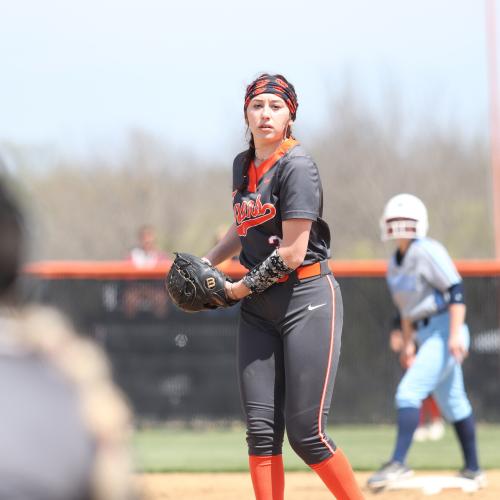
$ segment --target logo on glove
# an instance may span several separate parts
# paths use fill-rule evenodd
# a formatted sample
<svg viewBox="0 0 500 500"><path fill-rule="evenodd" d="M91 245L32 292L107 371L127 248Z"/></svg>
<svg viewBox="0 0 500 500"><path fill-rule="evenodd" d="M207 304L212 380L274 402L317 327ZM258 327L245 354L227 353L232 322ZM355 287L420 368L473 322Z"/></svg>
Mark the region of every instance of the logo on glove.
<svg viewBox="0 0 500 500"><path fill-rule="evenodd" d="M191 254L178 252L166 277L165 284L171 299L181 310L188 312L195 312L233 306L237 301L229 298L226 294L225 286L228 279L225 274L204 260Z"/></svg>

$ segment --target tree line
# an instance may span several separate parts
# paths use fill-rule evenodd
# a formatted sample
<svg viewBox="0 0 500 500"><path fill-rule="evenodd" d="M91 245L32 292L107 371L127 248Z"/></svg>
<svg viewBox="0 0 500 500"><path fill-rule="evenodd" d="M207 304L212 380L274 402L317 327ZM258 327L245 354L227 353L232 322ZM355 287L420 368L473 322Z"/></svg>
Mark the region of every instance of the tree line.
<svg viewBox="0 0 500 500"><path fill-rule="evenodd" d="M31 149L25 146L3 143L0 150L7 154L10 165L0 161L0 173L9 178L27 212L30 238L30 260L60 259L122 259L135 241L137 228L146 223L156 227L160 246L169 252L180 250L201 254L214 243L216 232L232 223L230 159L226 165L206 163L189 155L172 152L167 143L143 131L136 131L128 137L126 150L117 161L98 156L82 160ZM384 116L377 115L347 91L332 100L329 106L330 121L318 132L308 135L297 127L296 134L310 152L320 168L324 192L324 216L332 230L332 257L342 259L382 258L388 255L388 249L380 242L378 221L388 197L401 192L409 192L421 197L429 210L430 228L429 235L444 242L454 258L488 258L494 255L493 243L491 185L488 144L484 137L465 137L458 127L441 128L430 120L410 126L395 105L388 107ZM44 156L44 167L39 166L40 155Z"/></svg>

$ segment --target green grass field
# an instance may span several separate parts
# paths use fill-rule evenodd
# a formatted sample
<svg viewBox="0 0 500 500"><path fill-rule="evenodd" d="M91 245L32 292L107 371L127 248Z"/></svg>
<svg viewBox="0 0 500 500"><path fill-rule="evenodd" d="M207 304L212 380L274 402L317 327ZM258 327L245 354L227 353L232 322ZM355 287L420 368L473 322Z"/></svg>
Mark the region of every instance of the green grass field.
<svg viewBox="0 0 500 500"><path fill-rule="evenodd" d="M243 428L206 430L195 429L191 430L164 428L155 428L136 431L133 443L137 470L141 472L214 472L247 471L247 462L245 432ZM395 434L395 426L338 426L329 429L329 433L338 445L347 453L355 470L372 470L378 468L382 462L387 460L392 450ZM445 437L437 442L413 443L408 460L409 465L416 469L458 469L462 466L461 455L452 427L447 426ZM478 425L478 442L481 464L484 469L500 469L500 425L484 425ZM287 470L307 470L305 466L286 443L284 450L285 466Z"/></svg>

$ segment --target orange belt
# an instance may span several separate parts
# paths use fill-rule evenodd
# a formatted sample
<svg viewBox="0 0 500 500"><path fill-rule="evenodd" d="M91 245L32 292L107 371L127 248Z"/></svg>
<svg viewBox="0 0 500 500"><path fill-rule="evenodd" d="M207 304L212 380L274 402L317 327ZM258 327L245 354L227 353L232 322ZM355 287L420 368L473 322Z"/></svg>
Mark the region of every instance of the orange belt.
<svg viewBox="0 0 500 500"><path fill-rule="evenodd" d="M299 280L300 280L320 275L321 273L321 262L317 262L312 264L304 266L299 267L294 271ZM276 282L281 283L285 282L289 279L289 275L285 275Z"/></svg>

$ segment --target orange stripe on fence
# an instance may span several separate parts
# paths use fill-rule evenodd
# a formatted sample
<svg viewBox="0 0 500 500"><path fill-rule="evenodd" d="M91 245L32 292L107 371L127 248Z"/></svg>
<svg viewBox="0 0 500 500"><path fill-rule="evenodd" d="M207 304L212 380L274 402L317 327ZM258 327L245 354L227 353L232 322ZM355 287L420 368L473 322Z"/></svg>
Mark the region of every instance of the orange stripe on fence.
<svg viewBox="0 0 500 500"><path fill-rule="evenodd" d="M126 261L47 261L29 263L23 268L26 274L48 279L159 279L164 277L170 268L172 262L164 262L153 268L143 269L136 267L133 263ZM386 270L386 262L382 260L336 260L329 263L335 277L384 277ZM500 276L500 260L457 260L455 263L460 274L467 277L480 276ZM234 278L240 278L248 271L239 262L230 260L223 263L218 267L225 273Z"/></svg>
<svg viewBox="0 0 500 500"><path fill-rule="evenodd" d="M500 260L456 260L455 263L459 272L462 276L496 276L500 275Z"/></svg>
<svg viewBox="0 0 500 500"><path fill-rule="evenodd" d="M335 260L330 262L330 267L334 275L338 277L385 277L387 266L387 262L384 260ZM464 277L500 276L500 260L455 260L454 262L460 275Z"/></svg>
<svg viewBox="0 0 500 500"><path fill-rule="evenodd" d="M27 264L23 270L26 274L48 279L115 279L113 278L127 279L156 278L165 276L170 268L171 262L162 263L152 268L145 269L136 267L133 263L126 261L47 261L45 262L36 262Z"/></svg>
<svg viewBox="0 0 500 500"><path fill-rule="evenodd" d="M42 262L35 262L25 265L24 270L25 274L48 279L154 279L164 278L171 266L171 261L163 262L151 268L140 268L128 261L46 261ZM218 266L222 271L231 276L237 277L241 277L248 271L236 261L227 261Z"/></svg>

